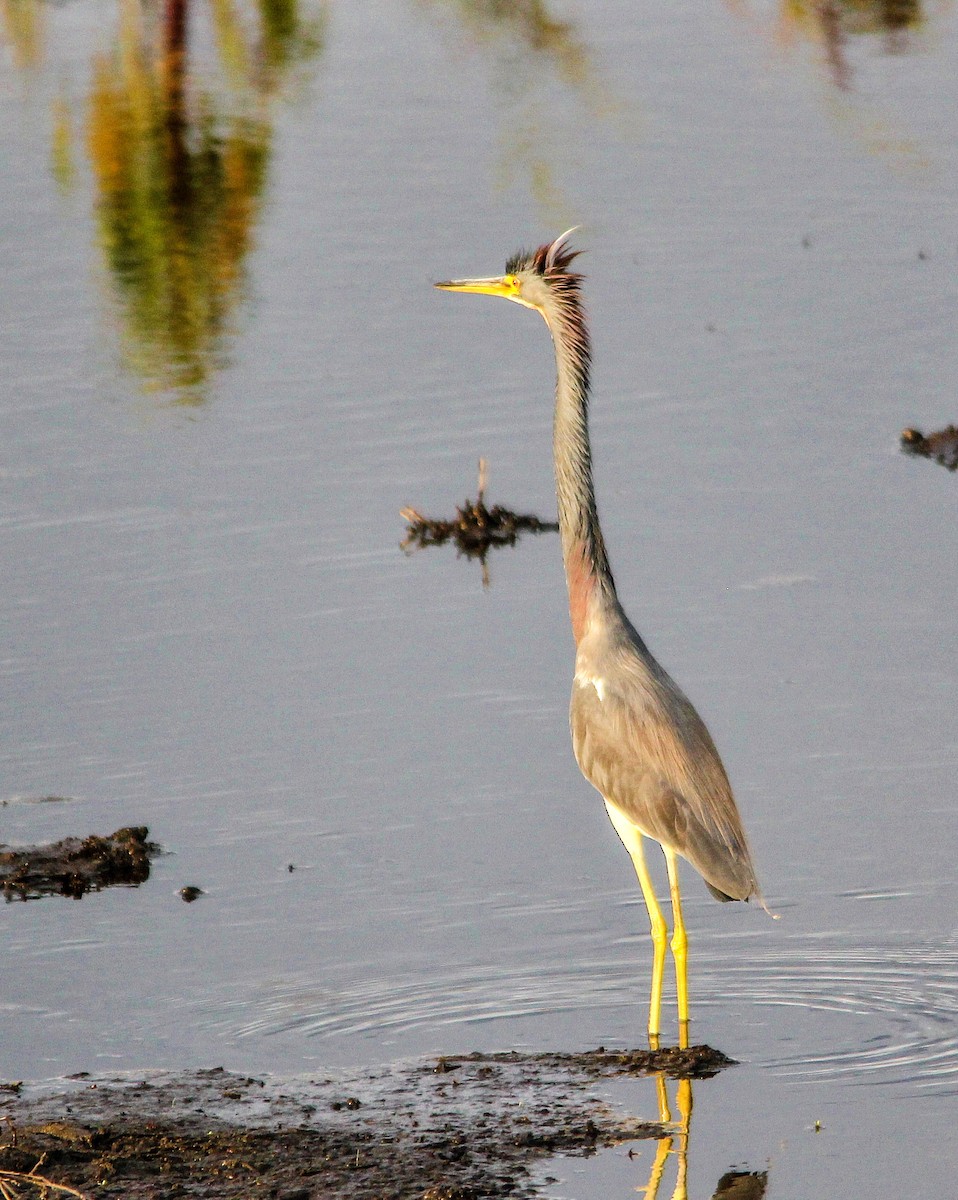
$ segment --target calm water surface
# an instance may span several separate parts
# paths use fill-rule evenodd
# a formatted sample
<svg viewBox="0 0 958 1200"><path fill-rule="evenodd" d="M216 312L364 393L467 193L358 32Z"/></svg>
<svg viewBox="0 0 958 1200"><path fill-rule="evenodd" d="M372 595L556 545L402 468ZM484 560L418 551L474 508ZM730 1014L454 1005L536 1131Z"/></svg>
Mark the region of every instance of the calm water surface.
<svg viewBox="0 0 958 1200"><path fill-rule="evenodd" d="M871 6L419 3L274 8L272 22L195 7L184 39L150 12L89 0L53 7L23 1L6 9L0 96L0 379L0 842L33 843L145 823L165 851L143 888L2 907L0 1077L40 1079L77 1071L213 1065L280 1075L454 1050L642 1045L648 958L645 912L626 856L570 754L566 715L572 656L557 539L546 534L490 559L491 586L450 548L403 556L401 506L445 517L474 489L477 457L490 460L489 499L551 518L551 345L539 319L505 304L432 292L433 279L500 271L508 254L579 222L595 341L594 447L600 508L621 595L637 625L707 718L735 785L777 923L751 908L715 905L687 871L695 1036L745 1064L697 1086L687 1148L689 1196L709 1197L730 1166L769 1171L769 1197L949 1194L957 1167L958 945L954 784L958 754L956 478L897 451L903 426L934 430L956 419L958 29L953 5L905 7L891 29ZM625 1196L648 1182L653 1150L631 1161L622 1147L585 1162L552 1164L555 1197ZM609 1093L641 1114L656 1115L653 1081ZM163 41L183 51L182 75L156 55ZM188 883L207 894L190 906L176 895Z"/></svg>

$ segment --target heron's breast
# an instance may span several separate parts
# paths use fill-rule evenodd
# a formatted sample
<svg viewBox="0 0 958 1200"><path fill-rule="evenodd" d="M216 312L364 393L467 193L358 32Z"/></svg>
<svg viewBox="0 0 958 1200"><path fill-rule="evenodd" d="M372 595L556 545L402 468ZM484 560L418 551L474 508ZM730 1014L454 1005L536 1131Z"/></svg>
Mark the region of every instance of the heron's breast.
<svg viewBox="0 0 958 1200"><path fill-rule="evenodd" d="M636 773L642 776L644 764L634 762L624 750L616 718L616 704L610 685L603 676L579 665L574 679L570 709L570 726L575 757L582 773L606 798L611 798L621 788L623 769L627 767L634 787Z"/></svg>
<svg viewBox="0 0 958 1200"><path fill-rule="evenodd" d="M595 673L584 667L577 667L574 679L574 685L580 689L593 689L600 703L606 699L607 691L607 683L603 676Z"/></svg>

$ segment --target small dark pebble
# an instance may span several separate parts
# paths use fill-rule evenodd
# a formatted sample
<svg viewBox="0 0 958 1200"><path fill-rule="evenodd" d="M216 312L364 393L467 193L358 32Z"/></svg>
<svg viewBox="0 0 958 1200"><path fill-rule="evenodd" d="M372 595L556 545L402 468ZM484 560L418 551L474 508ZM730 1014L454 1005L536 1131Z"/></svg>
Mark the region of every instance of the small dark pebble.
<svg viewBox="0 0 958 1200"><path fill-rule="evenodd" d="M725 1173L720 1179L716 1190L713 1196L713 1200L761 1200L765 1197L768 1179L768 1172L746 1172L733 1170Z"/></svg>
<svg viewBox="0 0 958 1200"><path fill-rule="evenodd" d="M178 895L187 903L192 903L206 893L200 888L194 885L187 885L180 889Z"/></svg>

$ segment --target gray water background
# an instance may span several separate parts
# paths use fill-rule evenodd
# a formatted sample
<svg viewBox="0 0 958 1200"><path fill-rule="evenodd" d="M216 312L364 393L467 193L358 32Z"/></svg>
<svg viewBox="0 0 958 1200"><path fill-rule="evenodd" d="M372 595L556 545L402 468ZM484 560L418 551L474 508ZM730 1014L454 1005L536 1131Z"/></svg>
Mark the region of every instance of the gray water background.
<svg viewBox="0 0 958 1200"><path fill-rule="evenodd" d="M620 593L632 619L705 716L730 771L776 923L754 908L715 905L687 870L694 1035L744 1063L697 1087L688 1194L705 1197L732 1163L769 1170L769 1197L953 1194L958 1053L955 790L958 737L954 475L897 450L904 425L930 430L957 419L958 30L953 5L934 6L901 35L864 27L829 51L803 6L570 4L547 11L566 31L543 41L490 6L431 2L328 6L317 51L268 102L273 144L241 296L198 392L145 380L130 363L118 286L105 259L83 129L91 60L111 39L112 5L77 0L42 10L44 54L29 66L7 47L0 91L0 579L0 842L33 843L143 823L166 851L144 887L0 908L0 1078L46 1079L71 1072L206 1067L290 1075L462 1050L642 1045L648 966L647 917L627 857L572 759L566 722L572 648L556 537L532 538L490 559L491 584L449 548L404 556L402 505L445 517L474 489L477 457L490 460L489 499L551 518L551 343L536 315L488 299L434 293L432 280L501 271L507 255L578 223L595 349L593 436L599 506ZM556 1197L629 1195L646 1177L620 1150L553 1167ZM67 97L73 178L58 188L51 165L55 101ZM637 1084L616 1097L654 1117L654 1090ZM214 64L213 37L198 16L197 57ZM189 906L176 893L187 883L207 893Z"/></svg>

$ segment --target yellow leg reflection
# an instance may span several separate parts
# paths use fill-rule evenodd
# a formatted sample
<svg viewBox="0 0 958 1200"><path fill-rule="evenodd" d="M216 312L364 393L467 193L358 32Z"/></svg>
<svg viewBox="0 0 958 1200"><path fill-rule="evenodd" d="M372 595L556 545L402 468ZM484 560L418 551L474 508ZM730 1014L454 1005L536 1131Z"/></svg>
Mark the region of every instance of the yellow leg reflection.
<svg viewBox="0 0 958 1200"><path fill-rule="evenodd" d="M679 1132L677 1152L678 1165L676 1187L674 1193L674 1200L687 1200L687 1181L689 1134L693 1103L691 1079L683 1079L678 1082L676 1101L679 1112Z"/></svg>
<svg viewBox="0 0 958 1200"><path fill-rule="evenodd" d="M667 1160L672 1148L673 1139L670 1135L658 1140L655 1157L647 1186L644 1190L647 1200L656 1200ZM644 1189L635 1189L639 1191Z"/></svg>
<svg viewBox="0 0 958 1200"><path fill-rule="evenodd" d="M658 1072L655 1077L657 1100L661 1123L667 1127L657 1142L655 1154L650 1170L647 1184L636 1186L635 1191L649 1200L665 1200L667 1188L663 1192L663 1182L671 1156L675 1159L675 1181L670 1200L688 1200L688 1165L690 1142L690 1128L693 1109L693 1086L690 1079L682 1079L677 1082L675 1094L676 1121L671 1120L666 1076ZM733 1195L744 1200L764 1200L768 1179L767 1171L753 1172L733 1168L720 1178L713 1194L713 1200L731 1200Z"/></svg>
<svg viewBox="0 0 958 1200"><path fill-rule="evenodd" d="M658 1140L647 1186L635 1190L644 1193L646 1200L658 1200L660 1190L667 1162L674 1149L677 1161L676 1181L671 1200L687 1200L687 1187L689 1132L693 1105L691 1080L680 1080L677 1087L676 1100L679 1118L673 1125L673 1130ZM656 1086L660 1116L663 1124L672 1124L665 1075L660 1073L656 1075Z"/></svg>
<svg viewBox="0 0 958 1200"><path fill-rule="evenodd" d="M666 947L668 932L666 922L659 906L645 861L641 835L634 825L607 801L606 806L611 820L632 859L649 915L651 935L653 943L653 959L648 1031L650 1046L653 1050L658 1049L661 1024L661 1007Z"/></svg>
<svg viewBox="0 0 958 1200"><path fill-rule="evenodd" d="M669 1103L665 1075L659 1071L656 1076L656 1085L660 1124L671 1125L672 1119Z"/></svg>

